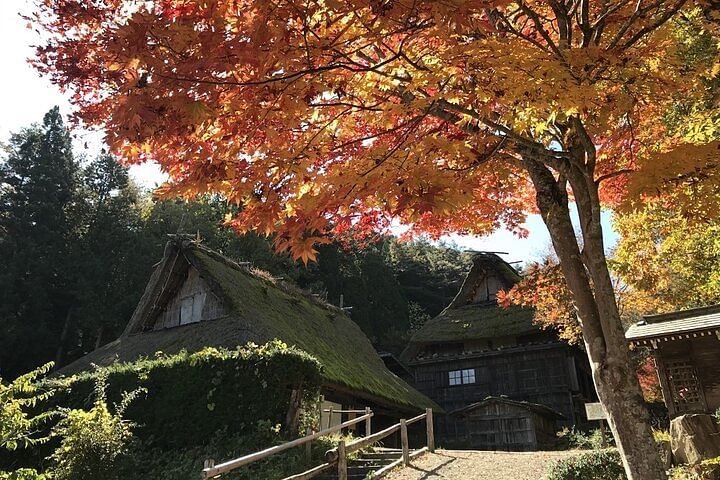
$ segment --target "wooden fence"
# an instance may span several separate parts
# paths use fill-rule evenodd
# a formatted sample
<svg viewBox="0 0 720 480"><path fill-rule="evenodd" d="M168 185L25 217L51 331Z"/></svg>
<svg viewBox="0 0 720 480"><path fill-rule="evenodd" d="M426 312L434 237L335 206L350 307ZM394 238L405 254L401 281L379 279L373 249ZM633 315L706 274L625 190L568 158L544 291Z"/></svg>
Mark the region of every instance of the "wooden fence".
<svg viewBox="0 0 720 480"><path fill-rule="evenodd" d="M374 475L379 476L398 465L409 465L410 459L427 451L433 452L435 447L432 409L427 408L425 413L408 420L402 419L399 423L378 432L357 439L347 444L342 440L337 447L326 452L325 457L326 462L301 473L287 477L282 480L306 480L311 479L336 466L339 480L347 480L347 456L351 453L370 446L393 434L399 430L401 434L402 457L398 460L377 471ZM363 415L348 421L282 444L232 460L216 465L210 460L205 462L205 467L201 473L201 478L205 480L229 472L242 466L263 459L280 452L305 444L309 447L310 443L317 438L337 432L345 428L365 421L366 432L371 432L370 420L374 414L367 407ZM425 419L426 422L427 445L421 449L411 453L409 449L407 426ZM358 413L363 411L354 411Z"/></svg>

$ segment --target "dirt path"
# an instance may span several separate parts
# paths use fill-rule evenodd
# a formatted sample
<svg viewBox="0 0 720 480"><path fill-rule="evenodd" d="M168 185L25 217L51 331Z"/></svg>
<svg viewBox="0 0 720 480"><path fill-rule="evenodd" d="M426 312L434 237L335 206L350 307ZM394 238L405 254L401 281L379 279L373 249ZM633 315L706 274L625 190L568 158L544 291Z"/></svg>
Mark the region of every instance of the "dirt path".
<svg viewBox="0 0 720 480"><path fill-rule="evenodd" d="M491 452L460 450L439 450L432 454L425 454L413 461L410 467L393 471L385 479L390 480L437 480L441 479L464 480L541 480L547 471L549 465L556 460L577 454L577 451L541 452Z"/></svg>

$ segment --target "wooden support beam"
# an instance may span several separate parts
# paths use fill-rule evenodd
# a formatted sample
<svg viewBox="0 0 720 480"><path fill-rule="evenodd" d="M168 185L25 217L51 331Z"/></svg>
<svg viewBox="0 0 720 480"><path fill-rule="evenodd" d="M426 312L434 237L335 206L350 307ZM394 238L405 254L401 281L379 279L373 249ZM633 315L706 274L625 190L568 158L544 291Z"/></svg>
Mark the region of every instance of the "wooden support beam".
<svg viewBox="0 0 720 480"><path fill-rule="evenodd" d="M400 422L401 440L402 452L403 466L409 466L409 460L410 462L409 453L409 446L407 428L406 420L401 418Z"/></svg>
<svg viewBox="0 0 720 480"><path fill-rule="evenodd" d="M426 408L426 426L427 444L427 448L431 453L435 451L434 426L433 417L433 412L431 408Z"/></svg>
<svg viewBox="0 0 720 480"><path fill-rule="evenodd" d="M311 442L307 442L305 445L305 453L306 461L309 465L312 459L312 446ZM306 436L310 436L314 433L313 432L310 427L307 427L306 432Z"/></svg>
<svg viewBox="0 0 720 480"><path fill-rule="evenodd" d="M364 434L366 437L371 435L371 417L367 417L366 421L365 422L365 430ZM370 407L366 407L365 409L365 413L366 415L370 413L371 412Z"/></svg>
<svg viewBox="0 0 720 480"><path fill-rule="evenodd" d="M336 464L332 463L324 463L307 471L284 478L283 480L308 480L314 478L319 475L331 468Z"/></svg>
<svg viewBox="0 0 720 480"><path fill-rule="evenodd" d="M347 458L344 441L341 440L338 445L338 480L347 480Z"/></svg>

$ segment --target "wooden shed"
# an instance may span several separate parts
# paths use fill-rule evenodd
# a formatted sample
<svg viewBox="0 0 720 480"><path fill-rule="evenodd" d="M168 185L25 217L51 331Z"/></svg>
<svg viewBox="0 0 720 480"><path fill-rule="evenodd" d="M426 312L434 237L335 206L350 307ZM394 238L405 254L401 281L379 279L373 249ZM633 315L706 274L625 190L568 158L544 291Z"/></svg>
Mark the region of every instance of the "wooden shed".
<svg viewBox="0 0 720 480"><path fill-rule="evenodd" d="M455 438L467 448L482 450L531 451L551 447L556 440L556 422L565 418L562 414L546 406L529 402L512 400L505 397L489 397L484 400L455 411L449 415L449 423L455 430Z"/></svg>
<svg viewBox="0 0 720 480"><path fill-rule="evenodd" d="M720 305L643 317L642 321L630 327L626 333L626 337L632 347L646 347L651 349L656 365L665 403L671 418L688 413L714 413L720 406Z"/></svg>

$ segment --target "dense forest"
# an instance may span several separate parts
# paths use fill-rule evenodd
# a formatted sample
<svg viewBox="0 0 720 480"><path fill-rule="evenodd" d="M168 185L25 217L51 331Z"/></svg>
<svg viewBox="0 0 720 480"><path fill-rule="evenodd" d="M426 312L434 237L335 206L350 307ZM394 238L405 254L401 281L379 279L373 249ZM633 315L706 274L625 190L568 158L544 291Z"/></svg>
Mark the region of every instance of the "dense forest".
<svg viewBox="0 0 720 480"><path fill-rule="evenodd" d="M108 154L90 158L74 153L71 136L57 108L47 112L42 123L27 127L7 140L0 163L0 253L4 267L0 272L0 377L10 378L52 359L60 366L116 338L123 329L141 295L155 263L161 258L168 234L189 233L198 237L206 246L287 279L337 305L341 295L352 316L380 350L400 351L412 329L436 314L451 301L469 265L469 253L423 240L404 242L387 236L361 245L348 242L320 246L318 261L305 266L273 251L272 239L253 235L239 236L221 224L230 207L218 197L204 197L191 202L176 200L159 201L132 181L127 167L121 166Z"/></svg>

